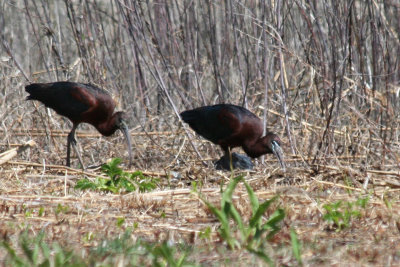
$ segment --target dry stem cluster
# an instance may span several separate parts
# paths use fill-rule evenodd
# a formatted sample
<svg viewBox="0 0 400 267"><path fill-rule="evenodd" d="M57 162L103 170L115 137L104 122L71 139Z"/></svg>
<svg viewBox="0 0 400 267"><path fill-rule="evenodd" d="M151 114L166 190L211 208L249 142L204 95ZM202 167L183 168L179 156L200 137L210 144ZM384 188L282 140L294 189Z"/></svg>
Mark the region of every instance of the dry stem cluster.
<svg viewBox="0 0 400 267"><path fill-rule="evenodd" d="M194 244L203 244L197 233L208 226L215 230L218 225L206 208L190 191L190 182L201 181L204 194L216 204L220 196L219 183L229 181L230 174L215 171L210 163L220 155L220 150L195 135L179 119L179 111L197 106L224 102L244 105L262 118L269 129L279 134L284 142L289 173L282 174L275 160L267 156L258 160L256 170L246 176L260 198L266 199L280 192L280 203L287 211L284 228L273 244L289 243L288 229L295 226L301 241L312 245L304 247L303 256L307 264L376 264L389 266L399 264L400 239L399 159L400 25L400 5L395 1L244 1L99 1L42 1L4 1L0 3L0 147L1 157L8 156L0 167L0 232L6 238L15 239L22 225L30 225L33 232L46 228L48 240L56 240L80 248L93 247L104 237L112 237L122 232L114 223L117 217L125 217L124 229L136 222L140 225L133 235L155 241L167 239ZM128 111L135 156L134 168L162 178L160 187L153 193L120 196L95 192L82 192L72 189L76 181L84 175L91 178L101 175L98 170L80 171L64 167L66 138L71 126L69 122L39 104L25 101L24 86L31 82L47 82L65 80L94 83L110 91L114 96L119 108ZM127 158L121 134L107 139L99 136L91 126L81 125L77 135L85 163L96 166L114 157ZM347 231L331 232L321 217L323 204L339 200L350 201L368 193L371 199L363 217ZM275 251L275 259L282 264L290 263L290 248ZM248 204L242 187L236 194L236 199L245 217ZM13 149L33 139L37 145L23 151ZM206 263L216 259L218 255L197 255L199 262ZM56 213L58 204L69 207L65 213ZM39 207L44 207L45 213L38 217ZM213 241L219 240L214 231ZM91 234L93 239L82 239Z"/></svg>

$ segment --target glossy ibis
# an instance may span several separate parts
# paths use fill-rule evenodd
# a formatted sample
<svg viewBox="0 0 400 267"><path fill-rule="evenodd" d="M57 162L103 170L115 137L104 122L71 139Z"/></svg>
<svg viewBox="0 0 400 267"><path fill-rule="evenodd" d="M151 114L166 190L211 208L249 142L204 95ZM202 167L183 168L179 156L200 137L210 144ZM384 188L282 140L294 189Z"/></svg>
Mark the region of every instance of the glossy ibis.
<svg viewBox="0 0 400 267"><path fill-rule="evenodd" d="M256 158L264 154L273 153L277 157L283 170L285 170L285 166L283 160L283 153L280 146L281 140L276 134L269 132L262 138L263 126L261 120L254 114L248 110L239 106L228 104L219 104L217 105L200 107L192 110L185 111L180 114L184 122L188 123L191 128L197 133L206 139L216 144L221 146L225 154L220 160L216 162L216 168L229 169L230 163L229 152L231 148L237 147L241 146L249 157ZM232 153L232 164L234 168L248 169L252 169L253 165L249 158L236 153Z"/></svg>
<svg viewBox="0 0 400 267"><path fill-rule="evenodd" d="M104 136L109 136L119 129L124 133L127 142L129 155L129 167L132 163L132 154L130 137L126 123L126 112L114 112L115 104L112 98L108 92L91 84L86 84L70 82L55 82L53 83L37 83L31 84L25 87L26 92L30 94L26 100L37 100L41 102L46 106L56 111L57 113L70 119L73 124L72 129L68 135L67 142L67 166L70 166L70 146L72 145L83 168L84 168L83 162L79 152L76 146L75 131L80 123L88 123L92 125Z"/></svg>

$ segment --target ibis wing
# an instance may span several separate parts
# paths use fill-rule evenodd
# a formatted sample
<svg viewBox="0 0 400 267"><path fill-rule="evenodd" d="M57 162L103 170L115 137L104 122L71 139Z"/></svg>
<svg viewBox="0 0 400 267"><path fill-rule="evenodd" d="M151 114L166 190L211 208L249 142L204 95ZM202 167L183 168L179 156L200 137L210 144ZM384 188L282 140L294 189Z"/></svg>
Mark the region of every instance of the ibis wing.
<svg viewBox="0 0 400 267"><path fill-rule="evenodd" d="M181 116L184 121L189 124L194 131L208 140L216 144L220 144L221 140L228 138L234 134L236 128L239 123L239 120L236 115L223 108L222 106L217 105L215 106L208 106L186 111L181 113Z"/></svg>
<svg viewBox="0 0 400 267"><path fill-rule="evenodd" d="M79 112L79 114L81 114L90 110L97 106L98 102L97 98L96 97L96 91L93 91L91 87L83 84L80 84L82 85L72 87L70 91L71 98L72 97L75 101L75 106L73 107L75 112Z"/></svg>
<svg viewBox="0 0 400 267"><path fill-rule="evenodd" d="M26 91L31 94L27 99L38 100L48 107L53 109L59 114L67 117L76 122L80 122L80 114L90 109L94 105L96 104L96 98L92 91L87 89L86 85L68 82L58 82L54 83L32 84L26 87Z"/></svg>

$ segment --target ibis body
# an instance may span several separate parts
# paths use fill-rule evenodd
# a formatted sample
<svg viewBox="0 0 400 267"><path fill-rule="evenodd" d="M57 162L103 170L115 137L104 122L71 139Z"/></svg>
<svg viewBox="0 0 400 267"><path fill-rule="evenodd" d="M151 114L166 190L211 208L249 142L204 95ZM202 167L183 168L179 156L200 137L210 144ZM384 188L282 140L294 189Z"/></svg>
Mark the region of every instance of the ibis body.
<svg viewBox="0 0 400 267"><path fill-rule="evenodd" d="M252 158L256 158L262 155L272 153L277 157L283 169L285 169L283 158L283 153L281 147L281 140L276 134L269 132L263 137L263 128L262 121L254 114L245 108L230 104L219 104L217 105L200 107L192 110L185 111L180 114L183 121L187 123L197 133L206 139L220 146L223 150L225 154L217 163L217 167L230 170L229 163L230 162L229 151L235 147L242 147L246 154ZM250 160L239 156L239 154L234 153L232 163L234 167L245 169L251 169L253 165Z"/></svg>
<svg viewBox="0 0 400 267"><path fill-rule="evenodd" d="M115 103L110 94L106 91L92 84L87 84L71 82L56 82L52 83L34 83L26 86L25 90L30 94L26 100L37 100L41 102L46 106L56 111L57 113L70 119L73 124L72 129L68 135L67 142L67 161L66 165L70 167L70 146L73 146L83 169L84 167L83 162L79 152L76 146L75 133L76 129L80 123L88 123L92 125L104 136L110 136L118 129L123 132L127 142L129 155L129 167L132 162L132 156L130 136L126 122L127 117L125 112L114 112L115 108Z"/></svg>

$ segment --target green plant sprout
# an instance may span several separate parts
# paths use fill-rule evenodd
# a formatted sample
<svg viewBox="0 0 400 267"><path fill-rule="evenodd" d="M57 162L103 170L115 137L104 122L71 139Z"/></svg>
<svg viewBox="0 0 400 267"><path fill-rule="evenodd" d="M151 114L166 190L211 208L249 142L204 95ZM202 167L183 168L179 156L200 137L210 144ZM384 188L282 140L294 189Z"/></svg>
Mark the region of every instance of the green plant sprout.
<svg viewBox="0 0 400 267"><path fill-rule="evenodd" d="M138 171L131 173L126 172L122 170L119 166L121 159L119 158L115 158L108 163L104 164L101 168L102 172L110 178L97 177L94 182L86 178L79 180L75 186L75 189L88 190L98 190L102 191L115 193L130 192L137 190L140 192L148 192L154 190L157 186L159 179L145 176L142 172Z"/></svg>
<svg viewBox="0 0 400 267"><path fill-rule="evenodd" d="M214 215L217 217L221 224L219 231L221 238L226 241L229 249L243 248L256 255L272 266L273 262L263 249L263 246L265 242L273 237L280 229L279 223L284 219L285 214L283 209L279 208L273 212L271 216L264 222L263 216L272 203L278 198L278 195L260 204L253 190L244 179L243 176L238 176L231 181L223 192L221 202L221 206L219 209L206 200L204 196L199 193L197 194ZM233 204L232 197L234 191L239 182L243 182L246 188L249 197L252 210L252 216L248 222L244 222L241 216ZM231 227L231 218L235 224ZM266 238L264 238L264 234L266 234ZM236 234L238 231L239 235Z"/></svg>
<svg viewBox="0 0 400 267"><path fill-rule="evenodd" d="M336 231L340 231L350 226L351 221L355 218L361 218L361 209L365 209L369 199L368 195L367 197L363 198L359 198L356 202L350 202L336 201L338 202L322 205L325 210L325 214L323 215L323 219L331 225L336 228Z"/></svg>

